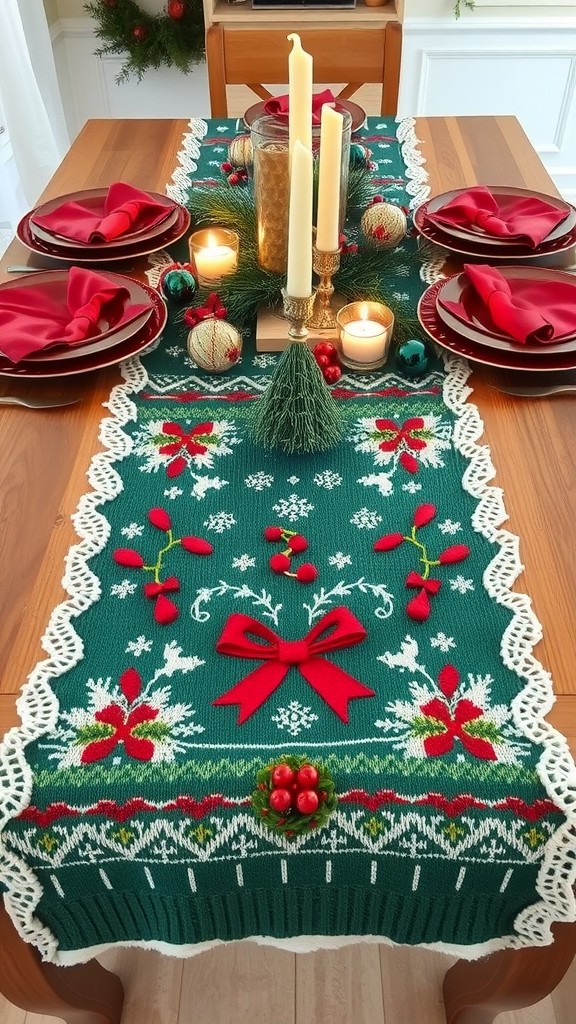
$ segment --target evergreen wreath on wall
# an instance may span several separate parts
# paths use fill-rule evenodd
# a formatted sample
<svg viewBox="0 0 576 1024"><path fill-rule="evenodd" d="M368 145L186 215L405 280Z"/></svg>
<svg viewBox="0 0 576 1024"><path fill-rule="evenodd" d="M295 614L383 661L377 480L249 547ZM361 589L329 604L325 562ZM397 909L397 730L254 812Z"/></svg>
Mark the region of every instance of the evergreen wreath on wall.
<svg viewBox="0 0 576 1024"><path fill-rule="evenodd" d="M96 35L103 43L94 53L99 57L114 54L121 54L127 57L115 81L124 82L133 74L140 81L147 70L165 65L174 66L187 73L191 66L204 58L205 48L205 33L202 0L167 0L164 12L153 15L144 12L134 0L94 0L84 4L85 9L96 22Z"/></svg>

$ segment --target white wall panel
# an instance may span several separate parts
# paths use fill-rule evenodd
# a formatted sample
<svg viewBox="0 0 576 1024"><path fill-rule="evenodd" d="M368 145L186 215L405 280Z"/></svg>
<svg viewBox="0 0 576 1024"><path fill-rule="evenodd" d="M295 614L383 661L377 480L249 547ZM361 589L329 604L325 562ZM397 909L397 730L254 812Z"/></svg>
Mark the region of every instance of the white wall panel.
<svg viewBox="0 0 576 1024"><path fill-rule="evenodd" d="M503 25L501 19L490 24L486 19L476 25L470 18L465 24L416 19L410 19L405 23L399 112L406 115L442 115L513 114L518 118L558 187L567 196L576 197L576 19L570 18L565 23L525 21Z"/></svg>

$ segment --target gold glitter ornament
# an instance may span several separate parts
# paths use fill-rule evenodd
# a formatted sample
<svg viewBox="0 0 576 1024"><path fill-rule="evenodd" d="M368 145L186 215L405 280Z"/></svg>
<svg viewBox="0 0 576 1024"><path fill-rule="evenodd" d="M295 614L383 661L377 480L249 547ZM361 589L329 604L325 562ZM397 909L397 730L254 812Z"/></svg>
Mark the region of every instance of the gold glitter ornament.
<svg viewBox="0 0 576 1024"><path fill-rule="evenodd" d="M223 372L229 369L238 362L242 349L242 337L239 331L228 322L212 317L198 323L190 330L187 340L187 348L189 356L200 368L214 373Z"/></svg>
<svg viewBox="0 0 576 1024"><path fill-rule="evenodd" d="M252 142L249 135L240 135L231 141L228 147L228 152L229 162L235 167L246 168L252 165L253 161L253 155Z"/></svg>
<svg viewBox="0 0 576 1024"><path fill-rule="evenodd" d="M403 210L398 206L385 202L378 202L368 207L362 216L361 223L361 230L365 238L375 247L381 249L389 249L394 247L402 241L407 232L407 219Z"/></svg>

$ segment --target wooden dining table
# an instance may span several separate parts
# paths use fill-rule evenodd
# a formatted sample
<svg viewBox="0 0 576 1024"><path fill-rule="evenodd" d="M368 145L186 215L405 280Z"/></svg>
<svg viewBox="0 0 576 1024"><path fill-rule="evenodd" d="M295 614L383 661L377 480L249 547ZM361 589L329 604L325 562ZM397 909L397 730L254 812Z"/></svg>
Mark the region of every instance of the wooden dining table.
<svg viewBox="0 0 576 1024"><path fill-rule="evenodd" d="M118 366L83 375L40 381L0 377L0 396L78 398L77 404L42 411L0 405L0 566L0 736L18 720L15 704L17 691L43 653L40 640L52 609L66 597L60 582L64 557L75 537L71 516L86 485L85 472L98 445L98 427L111 387L121 379ZM529 399L508 396L497 389L503 378L498 372L476 364L470 381L485 427L484 441L491 447L496 470L495 484L504 490L510 530L520 537L524 573L516 587L530 596L544 633L535 653L553 677L557 701L549 718L576 750L576 632L573 625L576 602L576 547L573 530L576 484L576 420L571 395ZM522 187L557 194L555 187L516 118L504 116L420 118L415 122L432 194L476 183ZM187 122L183 119L93 120L86 124L44 192L45 200L83 188L104 186L115 180L130 180L145 189L162 192L173 175ZM558 984L576 952L576 924L557 924L554 946L495 953L477 962L460 961L447 972L444 990L447 1024L488 1024L500 1010L528 1005L544 997ZM3 908L0 912L0 991L12 1002L30 1011L60 1016L77 1024L117 1024L121 1016L122 990L119 980L96 963L64 968L41 963L35 950L18 936ZM15 239L0 261L0 283L15 279L8 266L38 264L38 258ZM132 273L143 278L148 260L141 258Z"/></svg>

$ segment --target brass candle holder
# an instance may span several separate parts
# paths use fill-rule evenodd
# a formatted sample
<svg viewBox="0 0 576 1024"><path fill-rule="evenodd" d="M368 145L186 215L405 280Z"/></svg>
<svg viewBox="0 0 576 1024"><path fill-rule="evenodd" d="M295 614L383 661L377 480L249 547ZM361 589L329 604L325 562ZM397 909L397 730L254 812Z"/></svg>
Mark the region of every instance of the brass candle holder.
<svg viewBox="0 0 576 1024"><path fill-rule="evenodd" d="M313 270L321 278L317 288L313 308L310 318L306 321L309 326L317 329L328 330L337 328L336 312L332 306L331 301L334 291L334 287L332 283L332 278L337 272L340 266L340 249L333 251L321 251L314 244L313 249Z"/></svg>
<svg viewBox="0 0 576 1024"><path fill-rule="evenodd" d="M308 335L306 324L310 322L315 299L315 292L312 292L309 296L301 297L290 296L285 289L282 289L283 309L284 315L290 323L288 334L289 341L305 342Z"/></svg>

